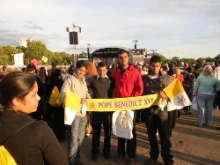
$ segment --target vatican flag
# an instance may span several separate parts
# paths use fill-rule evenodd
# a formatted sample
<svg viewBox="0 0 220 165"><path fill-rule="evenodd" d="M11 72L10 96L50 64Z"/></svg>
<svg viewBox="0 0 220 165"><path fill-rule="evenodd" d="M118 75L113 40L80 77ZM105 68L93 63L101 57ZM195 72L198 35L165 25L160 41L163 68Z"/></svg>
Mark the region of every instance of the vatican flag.
<svg viewBox="0 0 220 165"><path fill-rule="evenodd" d="M71 125L79 108L80 106L81 98L75 95L74 93L67 91L65 95L66 95L64 103L65 107L64 123L67 125Z"/></svg>
<svg viewBox="0 0 220 165"><path fill-rule="evenodd" d="M190 106L191 104L191 102L188 97L181 83L178 78L176 79L163 90L166 94L172 103L174 108L170 109L170 110L181 109L186 106ZM169 111L169 109L167 110Z"/></svg>

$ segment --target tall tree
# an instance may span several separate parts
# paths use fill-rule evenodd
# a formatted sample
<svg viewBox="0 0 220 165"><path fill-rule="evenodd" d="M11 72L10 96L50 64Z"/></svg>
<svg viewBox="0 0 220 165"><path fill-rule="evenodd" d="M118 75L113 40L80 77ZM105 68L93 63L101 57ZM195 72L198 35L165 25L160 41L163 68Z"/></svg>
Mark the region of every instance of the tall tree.
<svg viewBox="0 0 220 165"><path fill-rule="evenodd" d="M202 66L205 60L205 58L198 58L196 61L196 63L198 66Z"/></svg>
<svg viewBox="0 0 220 165"><path fill-rule="evenodd" d="M5 65L12 65L13 63L13 55L18 53L22 53L23 52L19 49L9 46L3 46L1 47L0 45L0 64Z"/></svg>
<svg viewBox="0 0 220 165"><path fill-rule="evenodd" d="M32 57L34 57L39 60L43 57L41 56L47 56L47 52L48 52L45 44L40 41L31 41L33 42L29 42L26 50L24 54L25 58L25 64L28 64L30 61Z"/></svg>
<svg viewBox="0 0 220 165"><path fill-rule="evenodd" d="M206 57L206 62L214 62L214 58L208 57L207 59Z"/></svg>

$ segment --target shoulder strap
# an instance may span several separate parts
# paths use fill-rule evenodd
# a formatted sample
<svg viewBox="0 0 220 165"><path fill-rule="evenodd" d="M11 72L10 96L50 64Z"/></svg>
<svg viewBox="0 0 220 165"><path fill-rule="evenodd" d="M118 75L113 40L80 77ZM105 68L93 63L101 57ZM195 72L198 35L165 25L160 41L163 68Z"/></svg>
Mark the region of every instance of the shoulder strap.
<svg viewBox="0 0 220 165"><path fill-rule="evenodd" d="M25 124L14 132L4 143L3 145L7 144L7 143L10 139L24 128L29 125L35 122L35 120L33 120Z"/></svg>

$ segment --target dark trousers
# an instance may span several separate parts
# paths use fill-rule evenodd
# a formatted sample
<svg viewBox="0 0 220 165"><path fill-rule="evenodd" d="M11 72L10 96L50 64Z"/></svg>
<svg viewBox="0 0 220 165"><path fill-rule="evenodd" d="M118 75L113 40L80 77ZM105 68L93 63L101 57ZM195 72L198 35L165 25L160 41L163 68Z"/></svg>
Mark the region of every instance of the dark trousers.
<svg viewBox="0 0 220 165"><path fill-rule="evenodd" d="M133 138L131 139L127 139L127 153L129 158L134 158L138 157L136 155L136 148L137 144L136 135L136 131L135 127L136 121L136 112L134 111L133 127L132 134L133 132ZM120 155L121 154L125 155L126 154L125 149L125 145L126 139L122 138L118 138L118 149L117 151Z"/></svg>
<svg viewBox="0 0 220 165"><path fill-rule="evenodd" d="M168 113L166 110L162 111L158 108L156 109L147 109L145 112L145 118L147 130L147 132L151 148L150 155L151 159L156 161L158 158L159 152L156 134L158 128L159 134L161 145L161 155L165 164L173 164L172 156L170 153L170 141L169 130Z"/></svg>
<svg viewBox="0 0 220 165"><path fill-rule="evenodd" d="M139 110L135 113L137 113L136 117L137 115L136 119L136 123L140 123L141 122L139 121L144 122L144 110Z"/></svg>
<svg viewBox="0 0 220 165"><path fill-rule="evenodd" d="M168 114L169 128L169 132L171 138L172 135L172 131L176 124L176 120L178 115L178 110L172 110L174 111L169 111Z"/></svg>
<svg viewBox="0 0 220 165"><path fill-rule="evenodd" d="M56 136L59 141L65 140L64 129L64 109L61 107L50 107L52 115L53 115L52 123L52 127L54 132Z"/></svg>
<svg viewBox="0 0 220 165"><path fill-rule="evenodd" d="M92 153L94 154L98 154L99 152L100 135L101 131L101 126L103 122L104 132L104 146L103 150L104 154L106 154L110 153L111 141L110 143L111 137L111 125L112 113L106 112L93 112L92 115L93 115L92 120L93 133L92 140Z"/></svg>
<svg viewBox="0 0 220 165"><path fill-rule="evenodd" d="M214 107L217 108L217 105L220 109L220 90L218 90L215 96L213 104Z"/></svg>
<svg viewBox="0 0 220 165"><path fill-rule="evenodd" d="M189 97L189 100L192 101L193 97L193 92L186 92L188 97ZM186 113L190 112L191 106L187 106L183 108L184 112Z"/></svg>

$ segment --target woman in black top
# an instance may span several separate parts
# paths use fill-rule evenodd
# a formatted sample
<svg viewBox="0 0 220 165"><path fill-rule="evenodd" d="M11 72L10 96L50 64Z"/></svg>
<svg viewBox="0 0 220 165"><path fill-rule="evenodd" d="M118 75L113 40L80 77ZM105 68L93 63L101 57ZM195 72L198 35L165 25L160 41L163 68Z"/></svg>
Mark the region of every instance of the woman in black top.
<svg viewBox="0 0 220 165"><path fill-rule="evenodd" d="M11 137L9 141L4 146L14 158L17 164L28 165L38 165L42 164L61 165L68 165L68 160L61 146L54 135L52 131L44 121L34 121L28 114L36 111L40 98L38 94L38 88L35 76L31 74L22 72L11 72L2 79L0 83L0 104L4 107L4 111L0 113L0 145L3 145L8 138ZM11 136L15 131L19 129L23 126L31 122L33 122L25 127L12 137Z"/></svg>

